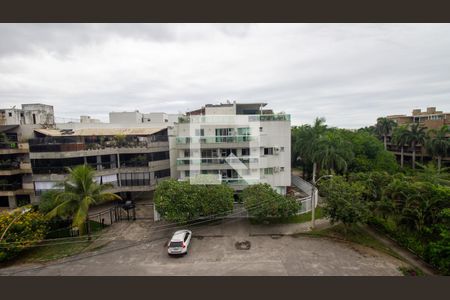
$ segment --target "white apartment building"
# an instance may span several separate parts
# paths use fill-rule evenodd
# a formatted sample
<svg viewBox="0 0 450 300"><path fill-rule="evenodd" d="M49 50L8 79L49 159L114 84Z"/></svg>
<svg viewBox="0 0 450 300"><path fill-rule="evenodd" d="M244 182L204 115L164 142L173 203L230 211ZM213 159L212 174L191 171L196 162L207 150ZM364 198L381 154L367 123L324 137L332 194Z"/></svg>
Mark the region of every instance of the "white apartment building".
<svg viewBox="0 0 450 300"><path fill-rule="evenodd" d="M290 116L283 113L275 115L272 110L264 109L266 103L228 103L216 105L208 104L198 110L189 112L184 116L179 118L179 121L169 133L172 176L181 180L189 180L193 183L201 183L205 184L226 182L238 192L250 184L263 183L268 183L281 194L285 194L287 187L291 185L291 169L290 165L291 145L291 135Z"/></svg>

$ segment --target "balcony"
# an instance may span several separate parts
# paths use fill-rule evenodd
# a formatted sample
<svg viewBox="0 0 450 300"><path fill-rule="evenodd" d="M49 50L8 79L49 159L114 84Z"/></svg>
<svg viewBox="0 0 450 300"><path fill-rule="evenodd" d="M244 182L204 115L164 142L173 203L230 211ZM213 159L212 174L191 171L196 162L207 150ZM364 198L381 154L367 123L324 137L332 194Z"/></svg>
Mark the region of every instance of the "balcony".
<svg viewBox="0 0 450 300"><path fill-rule="evenodd" d="M234 135L232 136L209 136L181 137L177 137L176 140L177 144L193 144L197 143L202 144L206 144L229 143L237 143L248 142L256 140L257 138L256 136L244 135Z"/></svg>
<svg viewBox="0 0 450 300"><path fill-rule="evenodd" d="M6 176L19 174L26 173L32 173L31 164L29 163L12 160L3 160L5 161L0 161L0 175L2 176Z"/></svg>
<svg viewBox="0 0 450 300"><path fill-rule="evenodd" d="M194 116L183 116L178 118L178 123L182 124L189 123L229 123L234 121L238 118L241 119L241 117L246 115L228 115L230 116L222 115L206 115L200 116L196 115ZM263 121L290 121L290 114L273 114L261 115L248 115L248 122Z"/></svg>
<svg viewBox="0 0 450 300"><path fill-rule="evenodd" d="M177 161L177 165L189 165L193 164L197 165L222 164L228 164L227 159L228 158L178 158ZM260 162L258 157L250 157L246 156L244 157L239 157L231 159L230 163L242 163L246 164L251 163L256 163Z"/></svg>
<svg viewBox="0 0 450 300"><path fill-rule="evenodd" d="M24 153L28 153L29 151L29 147L28 143L8 142L0 142L0 154L7 154Z"/></svg>

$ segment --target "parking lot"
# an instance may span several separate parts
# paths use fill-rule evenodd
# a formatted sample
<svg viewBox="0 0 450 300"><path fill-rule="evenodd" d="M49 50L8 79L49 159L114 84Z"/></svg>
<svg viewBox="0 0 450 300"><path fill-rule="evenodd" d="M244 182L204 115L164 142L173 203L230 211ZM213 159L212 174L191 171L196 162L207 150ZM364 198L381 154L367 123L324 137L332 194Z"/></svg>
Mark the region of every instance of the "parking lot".
<svg viewBox="0 0 450 300"><path fill-rule="evenodd" d="M124 224L121 232L129 239L118 238L99 250L44 265L30 265L14 266L0 270L2 274L21 275L208 275L369 275L401 275L397 268L404 264L392 257L361 246L321 238L282 236L252 236L251 227L246 220L239 220L217 225L210 225L193 228L193 236L188 255L179 257L168 257L166 245L170 237L170 231L151 234L146 224L136 222ZM236 242L250 241L250 250L240 250L236 248ZM141 237L141 240L132 240L132 236ZM144 236L139 231L149 233ZM135 231L133 236L130 231Z"/></svg>

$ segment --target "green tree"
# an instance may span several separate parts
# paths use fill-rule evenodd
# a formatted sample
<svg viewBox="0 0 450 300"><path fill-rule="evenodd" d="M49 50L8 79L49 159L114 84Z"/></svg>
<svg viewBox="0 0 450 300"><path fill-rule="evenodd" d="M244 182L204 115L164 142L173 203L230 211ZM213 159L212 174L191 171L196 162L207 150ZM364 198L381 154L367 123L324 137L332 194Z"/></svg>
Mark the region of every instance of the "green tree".
<svg viewBox="0 0 450 300"><path fill-rule="evenodd" d="M326 201L323 210L325 216L329 218L332 223L341 222L344 224L346 229L358 223L366 223L370 215L369 204L365 201L363 201L363 195L365 191L365 187L361 184L357 182L353 183L347 182L342 176L336 176L322 183L321 187L326 187L325 190Z"/></svg>
<svg viewBox="0 0 450 300"><path fill-rule="evenodd" d="M241 195L244 202L244 205L250 216L254 218L258 221L266 220L272 218L286 218L295 215L300 210L300 203L292 197L280 195L267 184L255 184L257 185L252 185L244 189Z"/></svg>
<svg viewBox="0 0 450 300"><path fill-rule="evenodd" d="M0 262L5 261L14 257L23 250L41 241L45 236L47 232L46 219L43 214L35 211L27 212L19 216L22 212L19 210L15 210L11 212L4 212L0 213L0 236L4 233L8 226L10 225L4 237L0 243Z"/></svg>
<svg viewBox="0 0 450 300"><path fill-rule="evenodd" d="M412 156L412 168L415 169L416 159L416 146L420 144L425 146L426 137L425 128L421 127L419 123L415 123L410 126L407 131L406 136L407 143L411 146L413 155Z"/></svg>
<svg viewBox="0 0 450 300"><path fill-rule="evenodd" d="M228 185L205 185L191 184L187 181L180 181L169 179L158 184L154 195L155 207L158 212L165 220L183 223L201 217L217 217L230 213L233 207L233 191Z"/></svg>
<svg viewBox="0 0 450 300"><path fill-rule="evenodd" d="M416 172L414 176L416 180L430 183L443 185L446 186L450 186L450 174L449 172L450 168L442 168L439 170L433 162L429 162L428 164L424 165L417 163L416 164L420 169Z"/></svg>
<svg viewBox="0 0 450 300"><path fill-rule="evenodd" d="M396 127L396 123L394 121L384 117L382 117L377 119L377 122L375 127L375 131L379 136L383 137L384 147L385 150L387 150L387 136L391 134L394 127Z"/></svg>
<svg viewBox="0 0 450 300"><path fill-rule="evenodd" d="M329 170L328 171L330 174L331 170L342 173L346 171L348 167L348 163L353 157L353 153L351 149L351 144L346 141L335 131L330 131L319 139L314 153L312 157L317 162L321 169Z"/></svg>
<svg viewBox="0 0 450 300"><path fill-rule="evenodd" d="M426 143L426 147L428 151L437 161L438 172L441 170L441 164L442 158L447 156L449 152L450 146L450 141L449 137L450 131L448 126L444 125L438 130L432 129L428 131Z"/></svg>
<svg viewBox="0 0 450 300"><path fill-rule="evenodd" d="M404 147L408 142L408 130L406 126L399 126L401 127L396 127L393 132L392 141L393 143L399 147L400 147L401 151L401 168L403 168L404 164Z"/></svg>
<svg viewBox="0 0 450 300"><path fill-rule="evenodd" d="M85 233L85 225L88 215L89 208L93 205L99 204L108 201L117 200L121 200L121 197L115 194L107 192L105 191L112 186L108 184L99 185L94 180L94 170L89 166L83 164L72 169L69 168L69 174L67 179L59 185L64 189L53 194L53 200L56 205L52 210L47 213L48 217L52 218L57 216L62 217L72 217L72 225L79 228L81 234Z"/></svg>

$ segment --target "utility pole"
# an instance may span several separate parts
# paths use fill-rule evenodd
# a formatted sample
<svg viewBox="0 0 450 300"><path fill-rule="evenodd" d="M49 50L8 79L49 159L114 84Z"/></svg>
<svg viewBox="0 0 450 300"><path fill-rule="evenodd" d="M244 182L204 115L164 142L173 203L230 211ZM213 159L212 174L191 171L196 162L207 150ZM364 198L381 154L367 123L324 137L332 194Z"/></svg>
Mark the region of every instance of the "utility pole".
<svg viewBox="0 0 450 300"><path fill-rule="evenodd" d="M323 178L330 178L334 176L332 175L323 175L316 181L312 180L314 181L311 183L312 188L311 189L311 229L314 229L315 227L315 212L316 198L318 198L318 190L316 186L317 183Z"/></svg>

